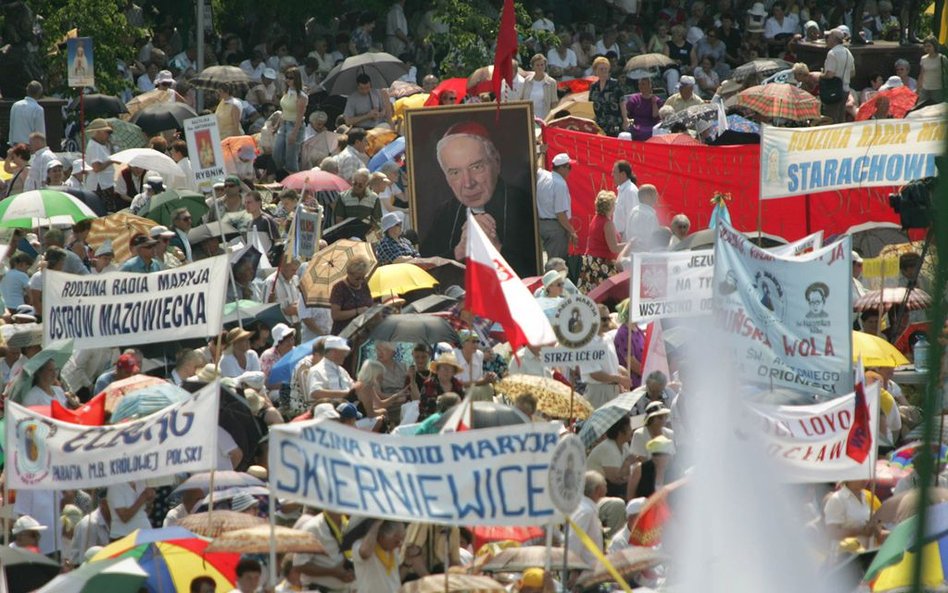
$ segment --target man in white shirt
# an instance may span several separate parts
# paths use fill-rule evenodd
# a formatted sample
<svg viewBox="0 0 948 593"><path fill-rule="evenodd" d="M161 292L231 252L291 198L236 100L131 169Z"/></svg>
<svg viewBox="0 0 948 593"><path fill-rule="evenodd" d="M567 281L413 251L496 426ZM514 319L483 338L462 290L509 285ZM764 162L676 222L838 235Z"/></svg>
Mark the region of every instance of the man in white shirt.
<svg viewBox="0 0 948 593"><path fill-rule="evenodd" d="M542 241L544 250L549 258L559 257L565 259L569 254L569 244L578 244L578 236L571 223L571 196L566 182L574 162L565 152L554 156L552 162L552 171L537 170L537 204L539 233Z"/></svg>
<svg viewBox="0 0 948 593"><path fill-rule="evenodd" d="M86 133L89 138L86 146L85 155L86 161L92 168L92 172L88 173L86 180L86 188L97 193L100 197L106 200L106 205L111 211L115 211L119 208L114 194L115 178L114 180L115 169L111 160L112 150L110 139L112 132L111 126L103 119L97 118L86 127Z"/></svg>
<svg viewBox="0 0 948 593"><path fill-rule="evenodd" d="M263 72L267 67L264 54L259 50L254 50L252 57L242 61L239 65L240 69L244 71L253 82L260 82Z"/></svg>
<svg viewBox="0 0 948 593"><path fill-rule="evenodd" d="M312 534L323 546L325 552L318 554L306 554L298 553L294 555L293 565L301 570L301 580L304 587L311 588L317 587L321 590L333 593L342 593L351 589L351 584L355 577L351 568L347 568L343 552L340 547L346 523L345 516L327 510L307 520L299 529Z"/></svg>
<svg viewBox="0 0 948 593"><path fill-rule="evenodd" d="M46 145L46 138L44 134L40 132L34 132L29 135L29 145L32 155L28 176L23 187L25 191L36 190L42 189L45 185L46 177L49 163L57 160L55 155L51 149Z"/></svg>
<svg viewBox="0 0 948 593"><path fill-rule="evenodd" d="M826 79L840 78L842 82L843 97L835 103L822 103L822 114L832 118L834 123L844 123L846 113L846 97L850 91L849 85L854 69L854 61L852 53L844 45L844 32L838 28L829 32L826 38L826 45L830 48L825 59L823 72L821 78Z"/></svg>
<svg viewBox="0 0 948 593"><path fill-rule="evenodd" d="M366 152L367 146L366 133L364 129L357 127L350 129L347 134L348 140L346 148L334 157L338 170L337 174L351 184L352 178L358 170L367 166L369 158Z"/></svg>
<svg viewBox="0 0 948 593"><path fill-rule="evenodd" d="M772 8L772 16L766 20L765 25L764 37L768 40L773 41L778 35L789 36L800 32L799 19L795 14L786 14L785 9L785 5L781 2L775 2Z"/></svg>
<svg viewBox="0 0 948 593"><path fill-rule="evenodd" d="M584 495L579 506L571 515L571 519L596 545L599 550L603 550L603 530L598 511L598 502L606 495L607 487L605 478L597 472L588 470L585 474ZM567 542L567 549L577 555L589 566L594 567L598 565L598 559L582 542L578 536L571 534Z"/></svg>
<svg viewBox="0 0 948 593"><path fill-rule="evenodd" d="M125 536L137 529L150 529L151 527L146 510L147 503L153 501L155 497L154 489L146 487L144 480L116 484L108 487L107 496L109 512L112 518L110 530L110 537L114 540Z"/></svg>
<svg viewBox="0 0 948 593"><path fill-rule="evenodd" d="M639 205L638 188L635 183L636 179L630 163L626 160L619 160L614 163L612 171L614 182L617 187L617 199L613 214L613 223L620 235L621 241L627 241L626 230L628 219L635 207Z"/></svg>
<svg viewBox="0 0 948 593"><path fill-rule="evenodd" d="M350 348L345 339L331 335L324 341L324 358L314 365L310 371L308 379L312 400L339 398L344 399L355 384L346 369L341 366L350 352Z"/></svg>
<svg viewBox="0 0 948 593"><path fill-rule="evenodd" d="M561 81L570 80L581 74L582 70L578 68L578 63L576 54L574 50L570 48L571 38L569 33L564 32L559 35L559 45L550 49L547 53L548 69L550 76Z"/></svg>
<svg viewBox="0 0 948 593"><path fill-rule="evenodd" d="M21 143L25 144L29 142L30 136L34 132L46 135L44 110L36 101L43 96L43 86L37 81L31 81L26 88L26 96L12 105L10 111L8 141L11 146Z"/></svg>
<svg viewBox="0 0 948 593"><path fill-rule="evenodd" d="M74 528L70 548L66 550L65 558L74 567L82 563L86 552L89 548L96 546L107 546L110 542L111 515L108 508L107 493L106 488L102 488L97 491L98 507L79 521Z"/></svg>
<svg viewBox="0 0 948 593"><path fill-rule="evenodd" d="M404 13L404 8L405 0L397 0L392 6L387 15L386 22L386 38L384 43L385 51L394 56L400 56L408 47L409 41L407 20Z"/></svg>
<svg viewBox="0 0 948 593"><path fill-rule="evenodd" d="M618 34L616 27L611 27L604 32L603 35L595 44L595 54L605 56L609 51L614 52L617 58L621 56L619 45L617 44Z"/></svg>
<svg viewBox="0 0 948 593"><path fill-rule="evenodd" d="M639 189L638 193L639 205L633 208L625 227L625 239L631 243L630 250L636 252L651 252L656 245L656 231L660 228L655 207L659 197L657 189L654 185L644 184Z"/></svg>

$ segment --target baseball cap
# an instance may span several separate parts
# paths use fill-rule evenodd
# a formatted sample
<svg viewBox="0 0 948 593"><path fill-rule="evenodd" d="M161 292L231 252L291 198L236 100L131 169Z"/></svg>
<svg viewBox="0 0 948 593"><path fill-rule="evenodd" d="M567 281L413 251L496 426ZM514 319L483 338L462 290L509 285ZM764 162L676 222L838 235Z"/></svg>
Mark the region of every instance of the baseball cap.
<svg viewBox="0 0 948 593"><path fill-rule="evenodd" d="M854 251L852 251L852 262L855 263L859 263L859 264L863 263L863 259L858 252Z"/></svg>
<svg viewBox="0 0 948 593"><path fill-rule="evenodd" d="M137 361L133 355L129 354L122 354L116 363L116 369L136 374L139 372L140 368Z"/></svg>
<svg viewBox="0 0 948 593"><path fill-rule="evenodd" d="M224 178L224 183L231 183L239 185L240 183L240 179L235 175L229 175Z"/></svg>
<svg viewBox="0 0 948 593"><path fill-rule="evenodd" d="M352 402L345 402L338 405L336 409L340 419L346 420L355 419L357 420L362 418L363 416Z"/></svg>
<svg viewBox="0 0 948 593"><path fill-rule="evenodd" d="M334 336L330 336L326 338L324 344L324 348L327 350L333 349L336 350L343 350L347 352L351 350L345 339L340 337Z"/></svg>
<svg viewBox="0 0 948 593"><path fill-rule="evenodd" d="M556 167L568 165L573 165L577 162L566 153L559 153L554 156L552 160L553 167Z"/></svg>
<svg viewBox="0 0 948 593"><path fill-rule="evenodd" d="M46 166L46 170L48 171L53 168L58 167L63 167L63 163L60 161L55 159L50 161L49 161Z"/></svg>
<svg viewBox="0 0 948 593"><path fill-rule="evenodd" d="M152 239L156 239L160 237L170 238L175 236L173 232L169 230L166 226L162 225L158 225L151 228L149 234Z"/></svg>
<svg viewBox="0 0 948 593"><path fill-rule="evenodd" d="M150 246L154 246L158 242L150 237L146 235L142 234L138 234L132 238L131 243L131 247Z"/></svg>

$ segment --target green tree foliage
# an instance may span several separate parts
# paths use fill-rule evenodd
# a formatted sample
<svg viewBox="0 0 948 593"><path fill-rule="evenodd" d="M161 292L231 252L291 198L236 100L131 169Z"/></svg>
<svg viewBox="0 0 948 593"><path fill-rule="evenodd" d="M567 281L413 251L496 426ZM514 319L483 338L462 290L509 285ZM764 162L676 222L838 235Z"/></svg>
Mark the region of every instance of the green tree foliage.
<svg viewBox="0 0 948 593"><path fill-rule="evenodd" d="M434 6L438 19L449 27L449 33L432 35L429 41L436 47L447 48L447 54L441 65L441 69L443 77L467 77L478 67L493 64L492 45L497 36L500 20L500 9L488 0L434 0ZM522 57L528 50L526 42L533 40L545 44L556 43L556 37L548 32L540 32L529 30L532 21L527 11L521 3L515 3L519 44L519 50Z"/></svg>
<svg viewBox="0 0 948 593"><path fill-rule="evenodd" d="M143 37L144 32L129 25L122 9L124 4L114 0L25 0L36 15L42 15L43 45L41 49L47 80L48 92L63 91L66 87L66 56L64 38L70 29L77 29L79 37L93 37L96 88L104 94L115 94L126 88L126 82L118 75L116 65L119 59L131 64L136 56L136 42Z"/></svg>

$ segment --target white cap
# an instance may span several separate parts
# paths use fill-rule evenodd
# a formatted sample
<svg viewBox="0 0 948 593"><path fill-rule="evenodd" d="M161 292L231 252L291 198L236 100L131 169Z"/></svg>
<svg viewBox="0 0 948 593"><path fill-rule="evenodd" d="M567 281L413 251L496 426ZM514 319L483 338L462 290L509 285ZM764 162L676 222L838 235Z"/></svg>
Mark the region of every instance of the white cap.
<svg viewBox="0 0 948 593"><path fill-rule="evenodd" d="M295 329L294 329L283 323L277 323L272 329L271 333L272 333L274 345L278 344L288 337L295 334Z"/></svg>
<svg viewBox="0 0 948 593"><path fill-rule="evenodd" d="M58 166L59 167L63 167L63 163L60 161L56 159L49 161L46 166L46 171L48 171L53 168Z"/></svg>
<svg viewBox="0 0 948 593"><path fill-rule="evenodd" d="M566 153L559 153L554 156L552 160L552 166L556 167L575 164L573 163L577 162Z"/></svg>
<svg viewBox="0 0 948 593"><path fill-rule="evenodd" d="M340 415L331 403L320 403L313 408L313 419L338 419Z"/></svg>
<svg viewBox="0 0 948 593"><path fill-rule="evenodd" d="M626 506L626 513L627 517L630 517L639 514L647 499L646 497L637 497L639 498L634 498L629 501Z"/></svg>
<svg viewBox="0 0 948 593"><path fill-rule="evenodd" d="M28 515L23 515L17 519L12 528L12 535L15 536L20 533L30 531L43 531L47 529L47 527L41 524L34 518Z"/></svg>
<svg viewBox="0 0 948 593"><path fill-rule="evenodd" d="M863 259L858 252L854 251L852 251L852 262L861 264L863 263Z"/></svg>
<svg viewBox="0 0 948 593"><path fill-rule="evenodd" d="M75 159L72 164L72 173L73 175L85 172L87 173L93 170L91 166L88 163L83 161L83 159Z"/></svg>
<svg viewBox="0 0 948 593"><path fill-rule="evenodd" d="M275 70L269 67L264 69L262 73L262 77L263 77L275 80L277 78L277 74Z"/></svg>
<svg viewBox="0 0 948 593"><path fill-rule="evenodd" d="M175 236L175 233L169 230L166 226L162 225L158 225L151 228L149 232L150 237L154 239L161 237L167 238L171 238Z"/></svg>
<svg viewBox="0 0 948 593"><path fill-rule="evenodd" d="M334 336L330 336L325 339L324 348L327 350L333 349L334 350L343 350L347 352L351 350L345 339L340 337Z"/></svg>
<svg viewBox="0 0 948 593"><path fill-rule="evenodd" d="M880 88L880 90L887 90L896 88L904 86L904 84L900 77L895 75L889 77L886 81Z"/></svg>
<svg viewBox="0 0 948 593"><path fill-rule="evenodd" d="M381 229L383 233L392 228L403 223L400 213L393 211L394 212L389 212L384 215L381 220Z"/></svg>
<svg viewBox="0 0 948 593"><path fill-rule="evenodd" d="M114 251L111 239L106 239L101 246L96 249L95 254L94 252L95 257L99 257L103 256L107 254L114 255Z"/></svg>

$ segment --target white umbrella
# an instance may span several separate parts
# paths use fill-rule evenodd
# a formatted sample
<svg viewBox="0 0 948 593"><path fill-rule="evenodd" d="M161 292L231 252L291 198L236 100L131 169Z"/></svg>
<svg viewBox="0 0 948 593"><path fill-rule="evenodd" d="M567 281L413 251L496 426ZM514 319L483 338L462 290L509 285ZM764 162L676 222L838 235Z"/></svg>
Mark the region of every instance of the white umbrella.
<svg viewBox="0 0 948 593"><path fill-rule="evenodd" d="M124 150L112 155L111 160L114 162L125 164L147 170L153 171L164 176L169 180L177 177L183 177L183 171L172 158L156 150L149 148L132 148Z"/></svg>
<svg viewBox="0 0 948 593"><path fill-rule="evenodd" d="M81 593L85 591L108 591L112 593L137 593L148 575L133 558L116 558L96 562L86 563L76 570L57 576L36 593Z"/></svg>

